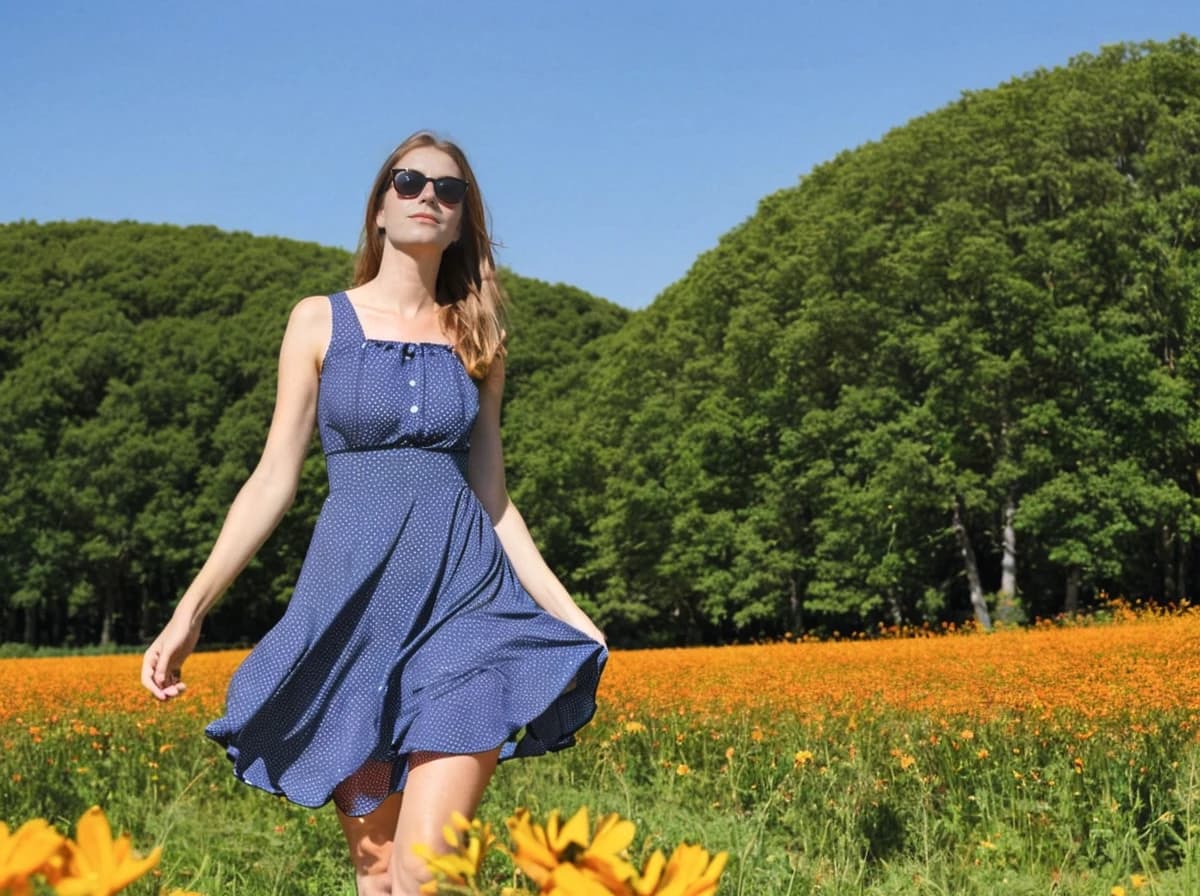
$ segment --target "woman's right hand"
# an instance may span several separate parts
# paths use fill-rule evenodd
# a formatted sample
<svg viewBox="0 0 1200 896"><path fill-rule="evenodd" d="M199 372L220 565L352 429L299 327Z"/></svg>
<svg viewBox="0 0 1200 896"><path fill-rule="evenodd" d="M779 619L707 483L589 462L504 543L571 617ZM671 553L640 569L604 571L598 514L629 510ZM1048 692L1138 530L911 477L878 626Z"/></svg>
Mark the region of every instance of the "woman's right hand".
<svg viewBox="0 0 1200 896"><path fill-rule="evenodd" d="M186 685L182 680L182 664L195 648L200 634L199 625L193 626L184 618L175 615L146 651L143 658L141 682L156 698L162 701L178 696L186 690Z"/></svg>

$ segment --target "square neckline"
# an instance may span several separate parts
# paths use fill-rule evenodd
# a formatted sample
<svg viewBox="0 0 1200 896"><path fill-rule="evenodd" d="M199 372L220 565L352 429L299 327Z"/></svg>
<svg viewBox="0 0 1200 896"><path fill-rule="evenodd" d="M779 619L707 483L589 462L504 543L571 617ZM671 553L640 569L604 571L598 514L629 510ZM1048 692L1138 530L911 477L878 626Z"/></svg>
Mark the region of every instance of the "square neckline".
<svg viewBox="0 0 1200 896"><path fill-rule="evenodd" d="M344 290L335 294L344 300L349 309L351 318L358 330L358 334L365 343L438 347L453 351L455 347L453 343L424 340L383 339L367 337L356 308Z"/></svg>

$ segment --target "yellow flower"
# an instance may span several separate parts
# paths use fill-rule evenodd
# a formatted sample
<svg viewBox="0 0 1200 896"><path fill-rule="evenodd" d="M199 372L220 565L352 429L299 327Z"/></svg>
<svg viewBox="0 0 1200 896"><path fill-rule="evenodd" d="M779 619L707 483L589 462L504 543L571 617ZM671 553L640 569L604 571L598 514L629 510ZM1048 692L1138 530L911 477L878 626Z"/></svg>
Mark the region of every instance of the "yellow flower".
<svg viewBox="0 0 1200 896"><path fill-rule="evenodd" d="M648 860L642 874L631 881L633 891L636 896L711 896L716 893L719 879L728 858L727 852L721 852L710 859L708 851L698 845L679 844L669 861L665 860L661 851L656 850Z"/></svg>
<svg viewBox="0 0 1200 896"><path fill-rule="evenodd" d="M1144 875L1136 873L1130 874L1130 881L1134 890L1141 890L1149 883L1148 878Z"/></svg>
<svg viewBox="0 0 1200 896"><path fill-rule="evenodd" d="M560 814L557 809L552 811L545 827L533 823L529 811L519 808L507 822L515 849L512 857L515 864L532 880L540 886L548 881L551 873L563 860L571 862L575 854L586 848L588 841L587 818L586 807L582 807L564 826L560 822Z"/></svg>
<svg viewBox="0 0 1200 896"><path fill-rule="evenodd" d="M422 843L414 844L413 851L422 858L431 872L444 878L450 883L464 885L475 880L487 854L496 841L490 824L486 824L477 819L469 820L456 810L451 817L451 823L444 826L443 835L446 843L455 851L447 854L436 853L427 845Z"/></svg>
<svg viewBox="0 0 1200 896"><path fill-rule="evenodd" d="M7 825L0 821L0 892L18 895L29 892L28 877L41 870L63 846L65 839L42 818L29 820L10 835Z"/></svg>
<svg viewBox="0 0 1200 896"><path fill-rule="evenodd" d="M599 819L594 836L589 838L587 807L582 807L565 824L561 824L559 811L552 811L545 828L532 822L528 810L520 809L507 821L515 851L512 855L514 863L541 888L540 893L574 894L623 892L623 883L635 875L635 868L622 857L635 833L635 825L614 813ZM587 881L586 889L579 881ZM607 889L594 890L596 885Z"/></svg>
<svg viewBox="0 0 1200 896"><path fill-rule="evenodd" d="M797 767L805 765L814 760L814 754L810 751L806 750L802 750L795 753L794 758L794 765Z"/></svg>
<svg viewBox="0 0 1200 896"><path fill-rule="evenodd" d="M624 728L626 732L631 734L638 733L642 733L646 731L645 725L636 721L630 721L625 723Z"/></svg>
<svg viewBox="0 0 1200 896"><path fill-rule="evenodd" d="M916 758L900 749L895 748L890 751L891 755L899 760L899 764L902 770L906 770L916 764Z"/></svg>
<svg viewBox="0 0 1200 896"><path fill-rule="evenodd" d="M547 884L539 891L547 896L610 896L614 893L624 892L623 888L614 890L597 879L587 871L570 864L563 864L556 868Z"/></svg>
<svg viewBox="0 0 1200 896"><path fill-rule="evenodd" d="M67 841L69 855L64 878L55 885L57 896L110 896L142 876L158 863L161 850L158 846L145 858L138 858L132 851L128 834L113 840L110 826L102 810L94 805L82 815L77 825L76 842Z"/></svg>
<svg viewBox="0 0 1200 896"><path fill-rule="evenodd" d="M1121 885L1114 885L1110 891L1110 896L1126 896L1126 889Z"/></svg>
<svg viewBox="0 0 1200 896"><path fill-rule="evenodd" d="M685 776L691 773L690 767L686 764L678 764L676 771L677 775L681 776Z"/></svg>
<svg viewBox="0 0 1200 896"><path fill-rule="evenodd" d="M623 883L635 876L636 870L623 856L633 839L636 829L633 822L622 819L614 812L599 820L592 841L582 855L576 860L576 864L584 868L610 888L611 892L624 892Z"/></svg>

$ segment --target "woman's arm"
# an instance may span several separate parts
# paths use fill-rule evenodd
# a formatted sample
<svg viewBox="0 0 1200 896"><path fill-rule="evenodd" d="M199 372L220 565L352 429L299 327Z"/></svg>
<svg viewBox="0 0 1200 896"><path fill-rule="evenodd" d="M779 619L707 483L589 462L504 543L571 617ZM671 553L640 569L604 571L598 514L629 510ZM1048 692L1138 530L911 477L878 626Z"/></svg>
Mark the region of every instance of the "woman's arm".
<svg viewBox="0 0 1200 896"><path fill-rule="evenodd" d="M280 350L276 402L268 435L260 460L232 503L210 555L176 607L171 620L144 655L142 683L161 700L183 691L178 674L182 663L195 647L203 618L275 528L294 499L301 469L314 427L320 363L328 339L331 315L327 298L318 296L300 301L292 311Z"/></svg>
<svg viewBox="0 0 1200 896"><path fill-rule="evenodd" d="M499 540L522 585L545 611L601 643L605 643L604 635L575 603L565 588L546 564L506 489L500 430L500 411L504 381L503 357L497 357L480 387L480 410L472 432L468 471L468 479L472 489L491 518Z"/></svg>

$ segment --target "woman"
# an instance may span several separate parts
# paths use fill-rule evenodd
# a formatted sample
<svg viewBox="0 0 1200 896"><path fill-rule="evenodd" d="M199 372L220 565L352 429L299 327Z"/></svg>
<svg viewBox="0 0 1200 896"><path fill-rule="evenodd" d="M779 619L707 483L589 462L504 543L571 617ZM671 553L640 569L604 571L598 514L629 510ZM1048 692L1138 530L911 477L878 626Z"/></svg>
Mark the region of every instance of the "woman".
<svg viewBox="0 0 1200 896"><path fill-rule="evenodd" d="M278 523L293 499L314 424L320 432L331 484L288 610L237 670L230 684L225 715L205 731L226 749L239 779L309 807L334 800L350 848L360 894L414 894L428 873L411 848L418 842L439 849L441 828L453 810L472 816L499 759L563 748L594 712L596 685L608 653L601 633L549 570L506 492L499 426L504 373L504 336L482 198L462 150L423 131L404 141L382 165L370 194L352 289L301 300L292 311L280 351L277 401L262 457L232 505L211 553L166 626L144 655L142 682L161 701L182 694L181 666L198 641L202 618Z"/></svg>

